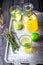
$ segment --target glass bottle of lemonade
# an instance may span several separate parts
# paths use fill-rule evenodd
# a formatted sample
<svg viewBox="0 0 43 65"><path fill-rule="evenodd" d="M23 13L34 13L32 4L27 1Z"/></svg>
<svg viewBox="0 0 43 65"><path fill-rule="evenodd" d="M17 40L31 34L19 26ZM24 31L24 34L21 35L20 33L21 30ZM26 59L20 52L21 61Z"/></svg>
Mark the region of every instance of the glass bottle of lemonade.
<svg viewBox="0 0 43 65"><path fill-rule="evenodd" d="M23 18L22 22L25 30L28 32L36 32L38 29L38 20L36 15L32 12L33 6L32 4L25 4L23 8L24 12Z"/></svg>

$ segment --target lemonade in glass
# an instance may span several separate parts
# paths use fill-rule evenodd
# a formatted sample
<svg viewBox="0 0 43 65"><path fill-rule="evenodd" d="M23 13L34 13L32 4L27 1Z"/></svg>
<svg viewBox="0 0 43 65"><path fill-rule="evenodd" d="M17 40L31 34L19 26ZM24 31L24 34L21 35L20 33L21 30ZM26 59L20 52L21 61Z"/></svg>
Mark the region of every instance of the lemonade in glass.
<svg viewBox="0 0 43 65"><path fill-rule="evenodd" d="M25 53L31 53L32 51L32 41L29 35L25 35L21 36L20 40L20 44L22 48Z"/></svg>

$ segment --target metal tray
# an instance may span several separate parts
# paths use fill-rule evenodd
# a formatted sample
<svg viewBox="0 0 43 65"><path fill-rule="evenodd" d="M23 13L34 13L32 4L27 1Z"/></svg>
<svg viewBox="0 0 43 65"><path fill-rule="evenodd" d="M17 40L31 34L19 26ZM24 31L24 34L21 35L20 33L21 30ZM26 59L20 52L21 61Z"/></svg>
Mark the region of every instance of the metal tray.
<svg viewBox="0 0 43 65"><path fill-rule="evenodd" d="M15 53L12 52L12 48L11 47L8 43L8 40L7 42L5 54L5 58L4 58L7 63L14 63L16 65L21 65L21 63L29 63L31 65L31 64L34 65L39 64L43 64L43 38L42 36L41 40L37 41L39 42L33 43L33 45L36 49L37 50L33 53L29 54L25 54L20 47L20 49L18 49L20 50ZM35 11L34 11L37 16L39 21L39 25L42 26L43 26L43 13L42 13ZM24 31L25 33L26 34L30 34L28 33L25 32L25 31L21 30L21 31L22 32L17 31L14 31L18 33L16 33L19 39L21 35L23 34L24 34ZM40 29L38 33L42 35L43 37L43 29ZM13 27L12 22L12 17L10 21L9 32L11 28L11 24ZM16 37L16 34L15 37L18 43L19 43ZM23 33L21 34L21 32Z"/></svg>

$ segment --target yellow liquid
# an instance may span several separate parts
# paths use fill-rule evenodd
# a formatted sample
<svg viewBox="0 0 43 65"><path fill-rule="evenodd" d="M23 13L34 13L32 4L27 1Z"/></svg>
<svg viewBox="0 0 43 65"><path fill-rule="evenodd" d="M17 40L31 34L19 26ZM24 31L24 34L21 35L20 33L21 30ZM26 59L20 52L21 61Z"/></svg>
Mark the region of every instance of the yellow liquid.
<svg viewBox="0 0 43 65"><path fill-rule="evenodd" d="M36 32L38 29L38 22L37 18L35 14L34 14L29 17L24 15L23 18L23 25L26 31L29 32Z"/></svg>
<svg viewBox="0 0 43 65"><path fill-rule="evenodd" d="M33 48L32 47L30 48L22 47L25 53L32 53L33 52Z"/></svg>
<svg viewBox="0 0 43 65"><path fill-rule="evenodd" d="M37 49L36 47L27 48L23 47L22 47L24 51L24 52L28 54L29 52L29 54L32 53L36 53Z"/></svg>

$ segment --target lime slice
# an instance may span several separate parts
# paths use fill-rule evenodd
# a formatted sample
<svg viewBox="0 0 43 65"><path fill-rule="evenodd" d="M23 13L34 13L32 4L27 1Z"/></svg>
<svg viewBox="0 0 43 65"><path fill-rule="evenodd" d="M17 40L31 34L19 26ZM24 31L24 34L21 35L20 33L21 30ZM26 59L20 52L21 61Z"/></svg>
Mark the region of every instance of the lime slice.
<svg viewBox="0 0 43 65"><path fill-rule="evenodd" d="M31 48L31 44L29 43L23 43L21 44L23 47L30 48Z"/></svg>
<svg viewBox="0 0 43 65"><path fill-rule="evenodd" d="M11 11L11 14L14 14L15 12L15 10Z"/></svg>
<svg viewBox="0 0 43 65"><path fill-rule="evenodd" d="M14 16L15 14L15 10L11 11L11 16Z"/></svg>
<svg viewBox="0 0 43 65"><path fill-rule="evenodd" d="M18 23L15 23L14 25L14 29L19 30L23 29L22 28L22 24Z"/></svg>
<svg viewBox="0 0 43 65"><path fill-rule="evenodd" d="M18 23L21 19L21 12L18 10L16 10L15 15L15 19Z"/></svg>
<svg viewBox="0 0 43 65"><path fill-rule="evenodd" d="M16 9L15 13L18 14L20 14L21 13L19 9Z"/></svg>

